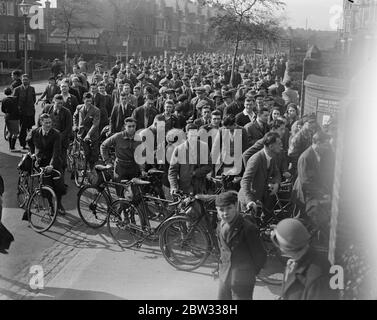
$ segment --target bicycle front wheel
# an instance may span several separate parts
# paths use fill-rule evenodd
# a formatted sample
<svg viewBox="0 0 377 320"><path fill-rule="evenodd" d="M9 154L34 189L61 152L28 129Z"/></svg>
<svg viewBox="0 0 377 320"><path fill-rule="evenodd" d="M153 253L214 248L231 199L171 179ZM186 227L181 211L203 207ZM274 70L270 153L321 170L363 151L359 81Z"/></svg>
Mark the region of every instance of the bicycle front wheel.
<svg viewBox="0 0 377 320"><path fill-rule="evenodd" d="M30 195L28 189L28 179L25 175L21 174L20 175L18 180L17 191L17 198L18 204L20 208L24 208L26 205L28 201Z"/></svg>
<svg viewBox="0 0 377 320"><path fill-rule="evenodd" d="M211 251L210 240L208 234L199 223L194 223L188 218L183 216L181 217L177 216L167 220L161 228L161 231L159 240L160 248L167 262L178 270L187 271L191 271L203 265Z"/></svg>
<svg viewBox="0 0 377 320"><path fill-rule="evenodd" d="M32 229L39 233L49 230L55 221L57 216L57 199L54 191L50 187L46 186L41 186L43 187L39 188L32 194L28 203L27 211L28 213L28 219Z"/></svg>
<svg viewBox="0 0 377 320"><path fill-rule="evenodd" d="M94 229L102 227L106 223L107 219L107 213L110 206L110 202L103 190L102 190L95 186L91 185L87 185L82 187L79 191L77 200L77 204L78 212L81 218L85 224Z"/></svg>
<svg viewBox="0 0 377 320"><path fill-rule="evenodd" d="M114 241L122 248L130 248L142 242L146 237L145 234L147 234L147 228L142 217L142 215L139 211L131 202L124 200L118 200L111 204L107 218L107 222L108 230Z"/></svg>
<svg viewBox="0 0 377 320"><path fill-rule="evenodd" d="M73 168L74 174L74 178L76 186L80 188L84 183L86 177L87 169L87 165L83 151L80 150L80 151L74 160L74 164Z"/></svg>

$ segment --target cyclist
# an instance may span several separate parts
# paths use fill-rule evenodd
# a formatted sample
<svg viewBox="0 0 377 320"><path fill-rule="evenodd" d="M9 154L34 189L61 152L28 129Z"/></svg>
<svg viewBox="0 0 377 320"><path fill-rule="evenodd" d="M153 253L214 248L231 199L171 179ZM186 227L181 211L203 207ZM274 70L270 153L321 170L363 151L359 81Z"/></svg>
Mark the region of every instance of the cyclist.
<svg viewBox="0 0 377 320"><path fill-rule="evenodd" d="M101 155L106 164L110 164L109 150L112 146L115 148L115 155L116 157L114 167L114 177L117 182L119 182L124 179L128 180L138 176L145 176L146 174L144 164L137 163L135 160L135 154L136 148L143 142L135 135L136 129L136 120L131 117L129 117L124 120L124 131L115 134L102 143L100 149ZM121 195L121 188L117 188L118 195Z"/></svg>
<svg viewBox="0 0 377 320"><path fill-rule="evenodd" d="M94 166L98 159L99 153L99 138L100 110L92 104L93 98L92 93L86 92L83 97L84 104L77 106L76 110L73 116L73 131L77 133L78 138L82 139L84 143L83 144L86 161L88 162L89 166L89 171L93 171Z"/></svg>
<svg viewBox="0 0 377 320"><path fill-rule="evenodd" d="M31 153L35 154L37 166L46 168L47 173L51 172L53 168L61 173L63 173L61 156L61 140L59 131L53 128L53 121L49 114L44 113L40 117L41 126L32 130L28 136L27 140ZM58 213L62 215L66 213L62 203L62 196L66 194L66 188L64 183L63 174L62 175L60 179L54 180L50 177L46 177L44 183L51 186L55 191L57 198Z"/></svg>
<svg viewBox="0 0 377 320"><path fill-rule="evenodd" d="M49 84L46 86L45 90L42 95L37 101L37 103L41 101L46 97L46 103L50 104L52 101L55 95L60 93L60 89L58 85L57 86L55 77L50 77L48 80Z"/></svg>
<svg viewBox="0 0 377 320"><path fill-rule="evenodd" d="M53 99L53 105L48 105L44 108L43 113L49 114L52 120L52 127L60 132L61 140L61 147L62 169L64 173L67 165L67 151L72 133L72 118L71 114L69 110L63 106L64 104L63 96L60 94L56 94Z"/></svg>

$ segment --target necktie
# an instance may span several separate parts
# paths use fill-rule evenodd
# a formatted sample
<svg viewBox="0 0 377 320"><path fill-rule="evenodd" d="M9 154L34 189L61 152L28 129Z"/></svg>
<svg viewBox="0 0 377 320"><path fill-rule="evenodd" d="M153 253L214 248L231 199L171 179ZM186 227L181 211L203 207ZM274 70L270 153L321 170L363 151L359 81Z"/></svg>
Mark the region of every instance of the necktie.
<svg viewBox="0 0 377 320"><path fill-rule="evenodd" d="M147 128L148 126L148 121L149 123L148 119L149 121L148 114L148 109L145 109L144 112L144 128Z"/></svg>
<svg viewBox="0 0 377 320"><path fill-rule="evenodd" d="M297 263L296 261L292 259L288 259L286 269L285 282L287 279L289 274L290 274L295 270Z"/></svg>

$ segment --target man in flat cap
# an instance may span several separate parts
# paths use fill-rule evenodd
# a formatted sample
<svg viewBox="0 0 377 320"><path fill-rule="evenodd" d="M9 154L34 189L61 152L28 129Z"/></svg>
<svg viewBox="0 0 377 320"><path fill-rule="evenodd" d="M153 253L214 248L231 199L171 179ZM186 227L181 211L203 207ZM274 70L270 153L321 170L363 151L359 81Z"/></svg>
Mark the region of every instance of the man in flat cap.
<svg viewBox="0 0 377 320"><path fill-rule="evenodd" d="M194 90L197 96L191 100L191 107L193 119L198 119L196 118L200 115L200 111L197 107L201 101L205 100L211 107L212 110L214 108L214 104L212 100L211 99L207 97L206 91L204 87L196 87Z"/></svg>
<svg viewBox="0 0 377 320"><path fill-rule="evenodd" d="M218 300L252 300L253 296L253 292L257 275L264 265L266 260L266 254L259 236L258 228L251 221L244 218L237 209L237 193L230 191L219 194L216 198L215 203L218 215L221 220L217 228L217 235L219 240L220 252L220 257L219 274L220 282L218 296Z"/></svg>

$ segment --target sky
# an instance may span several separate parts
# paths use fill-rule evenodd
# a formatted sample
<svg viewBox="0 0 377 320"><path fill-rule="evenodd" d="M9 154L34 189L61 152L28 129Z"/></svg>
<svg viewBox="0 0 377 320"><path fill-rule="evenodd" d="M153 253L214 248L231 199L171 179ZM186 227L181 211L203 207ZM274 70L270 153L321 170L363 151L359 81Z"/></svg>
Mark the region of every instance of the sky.
<svg viewBox="0 0 377 320"><path fill-rule="evenodd" d="M294 28L299 27L306 28L306 19L308 19L308 28L323 30L336 30L336 26L337 18L342 7L343 0L283 0L286 4L284 16L287 16L287 24ZM56 6L56 0L50 0L52 8ZM38 0L44 5L45 0ZM330 13L331 7L333 11Z"/></svg>
<svg viewBox="0 0 377 320"><path fill-rule="evenodd" d="M333 30L336 25L337 18L342 10L343 0L284 0L286 4L285 14L288 19L287 23L294 28L299 27L305 28L306 24L306 19L308 19L308 28L314 29L325 30ZM333 6L332 13L330 13L330 10Z"/></svg>

